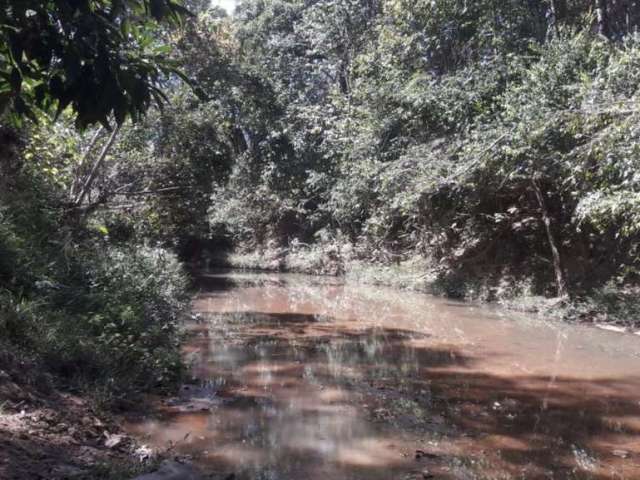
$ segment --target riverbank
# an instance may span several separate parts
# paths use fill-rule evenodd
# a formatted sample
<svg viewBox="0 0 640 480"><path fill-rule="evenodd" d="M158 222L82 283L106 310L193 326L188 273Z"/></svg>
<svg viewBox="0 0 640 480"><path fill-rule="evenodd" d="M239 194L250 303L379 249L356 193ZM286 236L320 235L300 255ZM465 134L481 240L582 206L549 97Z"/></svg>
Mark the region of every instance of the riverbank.
<svg viewBox="0 0 640 480"><path fill-rule="evenodd" d="M608 284L602 288L573 296L567 300L533 294L533 279L516 279L506 274L500 277L488 266L485 275L480 271L469 277L443 277L441 265L417 255L380 261L356 258L351 249L328 248L313 246L309 248L272 248L243 252L234 252L214 258L210 266L250 271L274 272L337 276L341 277L348 283L385 286L439 296L489 304L494 304L511 311L537 315L543 318L551 318L574 323L578 322L620 332L640 333L640 290L639 286Z"/></svg>
<svg viewBox="0 0 640 480"><path fill-rule="evenodd" d="M54 377L44 373L41 367L26 360L10 355L5 351L0 357L0 478L10 480L44 479L51 480L73 479L120 480L129 478L154 469L159 459L124 432L115 418L96 407L95 399L66 391L56 385Z"/></svg>
<svg viewBox="0 0 640 480"><path fill-rule="evenodd" d="M38 365L8 354L4 351L0 355L0 479L5 480L197 480L206 478L212 480L228 480L228 476L203 475L187 457L176 454L170 444L154 449L144 444L144 439L136 439L123 428L123 416L132 414L132 407L117 414L99 406L96 397L59 385L59 380L47 373ZM147 409L151 404L151 399L145 399L143 404Z"/></svg>

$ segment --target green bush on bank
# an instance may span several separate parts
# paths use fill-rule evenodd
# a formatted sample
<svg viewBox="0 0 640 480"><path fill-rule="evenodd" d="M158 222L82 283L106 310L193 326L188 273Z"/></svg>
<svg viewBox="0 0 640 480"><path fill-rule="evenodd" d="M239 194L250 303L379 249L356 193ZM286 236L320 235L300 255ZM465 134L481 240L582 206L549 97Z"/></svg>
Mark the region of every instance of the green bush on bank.
<svg viewBox="0 0 640 480"><path fill-rule="evenodd" d="M157 249L104 247L102 252L88 250L71 260L73 273L69 276L36 280L34 291L29 293L4 290L0 296L0 335L14 345L35 355L46 369L56 374L71 386L102 392L103 400L117 402L129 400L137 393L153 389L173 387L180 377L182 370L179 348L180 317L187 308L186 278L173 254Z"/></svg>
<svg viewBox="0 0 640 480"><path fill-rule="evenodd" d="M181 372L178 340L180 316L187 307L186 280L174 255L162 250L128 246L124 248L107 248L98 255L91 251L81 260L86 267L73 282L47 294L48 299L61 310L44 322L43 341L36 346L48 363L61 372L90 384L97 378L112 390L113 395L121 395L138 390L146 391L155 388L175 385Z"/></svg>
<svg viewBox="0 0 640 480"><path fill-rule="evenodd" d="M174 254L159 248L144 247L134 242L112 242L105 227L99 229L65 218L65 208L55 187L47 179L36 175L37 163L24 163L9 173L4 163L3 189L0 193L0 343L23 352L70 387L99 392L103 401L113 405L132 400L137 393L154 389L171 388L176 385L182 371L179 347L181 317L188 307L187 278Z"/></svg>

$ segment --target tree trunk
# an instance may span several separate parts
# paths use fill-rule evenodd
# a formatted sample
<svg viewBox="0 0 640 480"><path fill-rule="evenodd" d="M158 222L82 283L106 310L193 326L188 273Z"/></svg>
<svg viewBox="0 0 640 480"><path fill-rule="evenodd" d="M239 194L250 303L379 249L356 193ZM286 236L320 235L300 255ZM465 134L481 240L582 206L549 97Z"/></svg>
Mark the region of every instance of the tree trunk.
<svg viewBox="0 0 640 480"><path fill-rule="evenodd" d="M240 127L240 129L246 148L246 150L252 153L254 152L254 145L252 135L250 131L244 127Z"/></svg>
<svg viewBox="0 0 640 480"><path fill-rule="evenodd" d="M548 42L558 32L559 24L565 21L568 12L566 0L550 0L550 7L546 14L547 22L547 29L546 38Z"/></svg>
<svg viewBox="0 0 640 480"><path fill-rule="evenodd" d="M100 155L94 164L89 175L84 183L80 192L76 198L75 203L76 206L80 206L89 192L101 166L104 162L109 151L115 141L118 131L119 133L120 125L117 125L114 129L103 149Z"/></svg>
<svg viewBox="0 0 640 480"><path fill-rule="evenodd" d="M609 38L610 34L608 12L608 0L595 0L596 6L597 32L605 37Z"/></svg>
<svg viewBox="0 0 640 480"><path fill-rule="evenodd" d="M77 190L78 190L81 179L82 172L88 160L90 155L94 148L103 130L101 125L95 133L86 149L84 154L76 170L76 174L74 179L69 193L69 197L72 202L77 196Z"/></svg>
<svg viewBox="0 0 640 480"><path fill-rule="evenodd" d="M551 0L551 9L554 16L557 22L561 22L565 20L567 16L568 12L567 5L567 0Z"/></svg>
<svg viewBox="0 0 640 480"><path fill-rule="evenodd" d="M532 184L541 212L543 222L545 226L546 233L552 254L552 258L557 288L557 294L559 298L568 298L569 294L565 277L562 267L561 259L557 243L553 234L551 226L551 221L544 197L536 177L532 178Z"/></svg>

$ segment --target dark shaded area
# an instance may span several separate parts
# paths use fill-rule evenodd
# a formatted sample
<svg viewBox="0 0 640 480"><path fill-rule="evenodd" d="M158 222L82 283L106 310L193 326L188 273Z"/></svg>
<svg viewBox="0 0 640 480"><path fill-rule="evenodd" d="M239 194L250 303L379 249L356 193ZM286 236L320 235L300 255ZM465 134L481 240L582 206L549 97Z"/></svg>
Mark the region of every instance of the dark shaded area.
<svg viewBox="0 0 640 480"><path fill-rule="evenodd" d="M5 480L60 480L72 478L82 480L94 480L104 478L131 478L128 474L118 475L119 471L134 474L146 466L130 456L132 442L123 436L118 448L108 448L105 444L106 434L121 433L118 426L110 420L97 418L95 407L87 400L59 390L60 386L41 364L35 364L29 358L13 355L5 345L0 345L0 427L0 479Z"/></svg>
<svg viewBox="0 0 640 480"><path fill-rule="evenodd" d="M220 265L226 265L224 260L232 247L229 237L225 235L219 235L212 238L203 238L195 236L188 236L179 240L177 247L177 254L182 261L187 262L195 269L200 268L208 268L211 264Z"/></svg>
<svg viewBox="0 0 640 480"><path fill-rule="evenodd" d="M640 466L638 447L640 429L624 423L625 419L640 416L640 405L634 395L640 382L640 377L628 379L624 382L600 379L587 382L568 378L551 379L544 376L506 378L487 374L457 372L453 374L430 373L436 397L445 403L450 419L460 432L482 440L486 436L502 436L510 442L524 447L499 447L500 455L509 468L527 474L527 478L545 478L544 474L531 473L536 471L545 472L553 478L616 478L613 469L606 474L600 471L598 464L618 465L618 473ZM634 451L616 455L614 449L598 445L615 436L625 437L633 446ZM583 463L590 464L595 471L587 473L579 464L581 456L590 458ZM633 473L624 478L635 478Z"/></svg>
<svg viewBox="0 0 640 480"><path fill-rule="evenodd" d="M268 285L272 286L277 285L282 286L286 285L286 281L280 278L265 276L259 279L247 277L237 276L234 277L227 275L234 270L228 268L218 267L209 269L206 274L197 266L191 265L192 282L196 290L201 292L220 293L234 288L245 287L258 287Z"/></svg>
<svg viewBox="0 0 640 480"><path fill-rule="evenodd" d="M65 438L61 441L32 435L23 434L21 439L0 430L0 449L8 462L0 466L0 477L4 480L33 480L48 479L65 480L71 478L83 480L90 480L109 477L97 474L98 464L109 461L118 462L115 458L110 459L110 452L98 440L86 441L85 445L77 445L78 441L74 439Z"/></svg>
<svg viewBox="0 0 640 480"><path fill-rule="evenodd" d="M227 290L237 286L237 282L227 276L223 275L227 270L220 269L218 274L209 275L201 274L197 268L192 268L192 282L197 290L201 291L216 292Z"/></svg>

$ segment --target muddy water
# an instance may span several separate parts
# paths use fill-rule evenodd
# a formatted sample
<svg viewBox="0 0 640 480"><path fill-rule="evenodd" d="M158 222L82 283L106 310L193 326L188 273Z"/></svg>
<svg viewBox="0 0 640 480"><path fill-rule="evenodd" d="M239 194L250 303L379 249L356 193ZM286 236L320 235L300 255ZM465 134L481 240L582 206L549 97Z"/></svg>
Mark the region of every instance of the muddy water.
<svg viewBox="0 0 640 480"><path fill-rule="evenodd" d="M158 405L153 413L129 423L130 432L152 445L190 455L208 472L233 473L237 479L291 480L340 479L508 479L513 478L640 479L640 337L550 322L391 289L342 285L333 281L290 275L224 274L203 277L203 291L193 301L199 319L191 324L185 355L192 365L193 381L183 386L179 397Z"/></svg>

